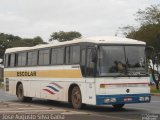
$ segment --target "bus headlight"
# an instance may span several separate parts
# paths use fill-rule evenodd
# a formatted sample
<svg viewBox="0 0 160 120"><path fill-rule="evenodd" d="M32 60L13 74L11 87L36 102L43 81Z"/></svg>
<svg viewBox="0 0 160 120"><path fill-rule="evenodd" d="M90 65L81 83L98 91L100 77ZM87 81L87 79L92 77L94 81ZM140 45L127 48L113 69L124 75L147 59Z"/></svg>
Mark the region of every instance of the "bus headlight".
<svg viewBox="0 0 160 120"><path fill-rule="evenodd" d="M115 99L117 98L106 98L105 100L104 98L104 103L109 103L118 101Z"/></svg>
<svg viewBox="0 0 160 120"><path fill-rule="evenodd" d="M110 102L110 98L106 98L108 99L104 99L104 103L109 103Z"/></svg>
<svg viewBox="0 0 160 120"><path fill-rule="evenodd" d="M146 98L145 96L145 101L149 101L150 99L151 98L147 96Z"/></svg>
<svg viewBox="0 0 160 120"><path fill-rule="evenodd" d="M110 101L112 102L116 102L116 98L111 98Z"/></svg>
<svg viewBox="0 0 160 120"><path fill-rule="evenodd" d="M146 99L143 97L139 97L139 101L144 101Z"/></svg>

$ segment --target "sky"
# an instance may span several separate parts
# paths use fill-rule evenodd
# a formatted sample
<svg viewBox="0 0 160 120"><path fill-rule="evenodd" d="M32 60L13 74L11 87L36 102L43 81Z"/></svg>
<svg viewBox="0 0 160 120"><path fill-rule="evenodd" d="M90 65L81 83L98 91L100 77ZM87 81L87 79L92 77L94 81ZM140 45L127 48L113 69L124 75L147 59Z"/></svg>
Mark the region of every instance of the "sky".
<svg viewBox="0 0 160 120"><path fill-rule="evenodd" d="M79 31L84 37L99 36L114 36L117 32L118 36L121 34L118 28L128 25L134 25L138 23L136 23L134 14L136 13L138 9L144 9L152 5L160 4L160 0L0 0L0 32L10 34L17 35L23 38L32 38L38 36L42 37L44 41L48 41L48 40L53 32L64 31Z"/></svg>

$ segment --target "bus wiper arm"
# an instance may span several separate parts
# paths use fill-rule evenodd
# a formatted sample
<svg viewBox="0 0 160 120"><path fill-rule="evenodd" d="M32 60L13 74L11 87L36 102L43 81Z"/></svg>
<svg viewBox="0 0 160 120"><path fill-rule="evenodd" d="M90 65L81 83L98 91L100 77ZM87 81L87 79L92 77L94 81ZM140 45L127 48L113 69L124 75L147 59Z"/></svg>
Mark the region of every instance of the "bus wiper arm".
<svg viewBox="0 0 160 120"><path fill-rule="evenodd" d="M120 77L125 76L125 73L120 73L120 74L113 76L116 77Z"/></svg>

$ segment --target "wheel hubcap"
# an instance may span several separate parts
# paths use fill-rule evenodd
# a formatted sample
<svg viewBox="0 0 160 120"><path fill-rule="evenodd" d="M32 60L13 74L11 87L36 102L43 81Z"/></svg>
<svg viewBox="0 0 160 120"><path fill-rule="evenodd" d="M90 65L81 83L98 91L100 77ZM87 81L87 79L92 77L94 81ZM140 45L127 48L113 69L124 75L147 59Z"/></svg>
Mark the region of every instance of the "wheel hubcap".
<svg viewBox="0 0 160 120"><path fill-rule="evenodd" d="M18 96L21 100L23 96L23 88L19 87L18 94Z"/></svg>
<svg viewBox="0 0 160 120"><path fill-rule="evenodd" d="M81 94L78 88L75 88L73 91L72 95L72 99L73 105L74 107L78 107L81 103Z"/></svg>

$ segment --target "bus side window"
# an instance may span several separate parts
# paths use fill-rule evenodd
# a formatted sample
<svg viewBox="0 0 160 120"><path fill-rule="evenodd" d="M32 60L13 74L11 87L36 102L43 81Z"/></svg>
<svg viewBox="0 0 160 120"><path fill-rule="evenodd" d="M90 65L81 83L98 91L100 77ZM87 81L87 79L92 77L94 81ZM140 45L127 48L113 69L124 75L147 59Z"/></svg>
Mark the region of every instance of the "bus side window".
<svg viewBox="0 0 160 120"><path fill-rule="evenodd" d="M87 51L87 66L86 75L92 77L90 76L94 76L94 70L95 64L92 60L92 56L93 52L94 49L92 48L88 48Z"/></svg>
<svg viewBox="0 0 160 120"><path fill-rule="evenodd" d="M64 63L64 48L62 47L60 48L54 48L52 49L51 60L51 64L56 65L60 65Z"/></svg>
<svg viewBox="0 0 160 120"><path fill-rule="evenodd" d="M10 54L6 54L5 57L5 67L9 67L10 65Z"/></svg>
<svg viewBox="0 0 160 120"><path fill-rule="evenodd" d="M51 64L56 65L57 63L57 49L53 48L55 49L52 49L51 60Z"/></svg>
<svg viewBox="0 0 160 120"><path fill-rule="evenodd" d="M33 52L28 52L27 63L28 66L37 65L37 60L38 52L36 51L31 51Z"/></svg>
<svg viewBox="0 0 160 120"><path fill-rule="evenodd" d="M80 61L80 46L72 46L71 48L70 55L71 53L70 60L72 61L69 61L73 64L78 64Z"/></svg>
<svg viewBox="0 0 160 120"><path fill-rule="evenodd" d="M63 64L64 62L64 48L58 48L57 51L57 64Z"/></svg>
<svg viewBox="0 0 160 120"><path fill-rule="evenodd" d="M50 61L50 50L48 49L44 49L46 50L40 50L39 53L39 65L49 65Z"/></svg>
<svg viewBox="0 0 160 120"><path fill-rule="evenodd" d="M81 71L83 76L85 77L85 72L86 74L85 70L86 72L86 49L84 48L85 49L81 49Z"/></svg>
<svg viewBox="0 0 160 120"><path fill-rule="evenodd" d="M16 59L15 54L11 54L10 62L10 66L13 67L17 64L15 64L16 62L16 61L15 57Z"/></svg>
<svg viewBox="0 0 160 120"><path fill-rule="evenodd" d="M66 64L70 64L70 47L68 47L70 46L66 47L65 52L65 62Z"/></svg>
<svg viewBox="0 0 160 120"><path fill-rule="evenodd" d="M26 64L26 59L27 55L26 52L21 52L23 53L18 53L18 66L25 66Z"/></svg>

